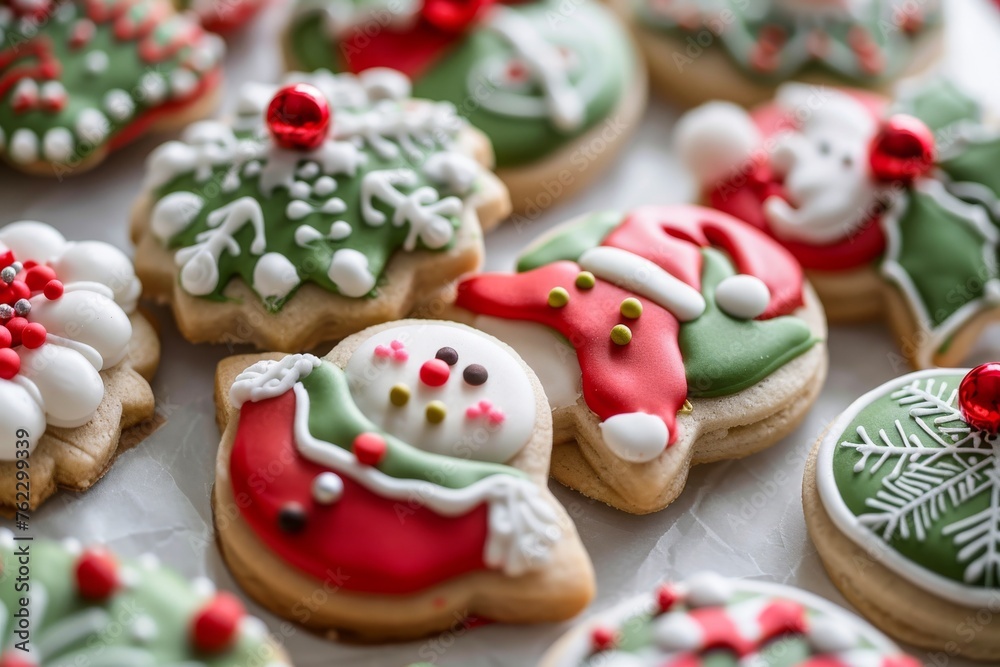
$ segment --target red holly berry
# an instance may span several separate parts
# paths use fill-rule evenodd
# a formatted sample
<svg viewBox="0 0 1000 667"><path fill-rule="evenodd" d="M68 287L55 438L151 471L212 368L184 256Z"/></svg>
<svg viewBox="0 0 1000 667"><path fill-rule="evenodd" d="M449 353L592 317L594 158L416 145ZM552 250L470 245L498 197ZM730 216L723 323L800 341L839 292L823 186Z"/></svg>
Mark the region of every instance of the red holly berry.
<svg viewBox="0 0 1000 667"><path fill-rule="evenodd" d="M58 280L51 280L43 287L43 293L46 298L50 300L56 300L62 297L64 290L64 286L62 282Z"/></svg>
<svg viewBox="0 0 1000 667"><path fill-rule="evenodd" d="M11 334L8 329L4 326L0 325L0 348L9 348L12 343L12 338Z"/></svg>
<svg viewBox="0 0 1000 667"><path fill-rule="evenodd" d="M238 637L241 622L245 615L245 610L240 600L230 593L219 592L195 614L191 627L191 642L197 650L208 653L215 653L223 651L231 647Z"/></svg>
<svg viewBox="0 0 1000 667"><path fill-rule="evenodd" d="M1000 362L990 362L979 366L971 370L960 383L958 398L960 410L964 419L974 428L992 434L1000 433Z"/></svg>
<svg viewBox="0 0 1000 667"><path fill-rule="evenodd" d="M110 597L119 587L118 565L113 555L104 549L88 549L81 554L77 561L75 572L77 588L80 595L86 599L94 601L103 601Z"/></svg>
<svg viewBox="0 0 1000 667"><path fill-rule="evenodd" d="M657 590L655 595L658 608L660 613L664 613L670 610L679 600L680 596L675 587L670 584L662 584Z"/></svg>
<svg viewBox="0 0 1000 667"><path fill-rule="evenodd" d="M374 466L382 461L387 451L387 445L384 439L376 433L370 432L366 432L359 435L354 439L352 448L355 455L359 462L366 465Z"/></svg>
<svg viewBox="0 0 1000 667"><path fill-rule="evenodd" d="M331 120L331 111L324 95L312 85L300 83L282 87L272 99L266 112L266 121L271 134L278 145L286 149L301 150L314 150L325 140Z"/></svg>
<svg viewBox="0 0 1000 667"><path fill-rule="evenodd" d="M8 321L5 325L12 337L11 345L20 345L22 341L22 334L24 329L28 324L28 320L23 317L15 316Z"/></svg>
<svg viewBox="0 0 1000 667"><path fill-rule="evenodd" d="M20 359L16 352L9 347L0 349L0 378L9 380L16 376L20 369Z"/></svg>
<svg viewBox="0 0 1000 667"><path fill-rule="evenodd" d="M52 268L44 265L37 265L27 269L25 274L24 281L29 289L33 292L42 290L49 281L56 279L56 273Z"/></svg>
<svg viewBox="0 0 1000 667"><path fill-rule="evenodd" d="M9 293L13 303L21 299L28 299L31 295L31 291L27 284L21 280L16 280L9 285Z"/></svg>
<svg viewBox="0 0 1000 667"><path fill-rule="evenodd" d="M600 626L593 629L591 636L592 647L595 652L604 651L614 648L617 640L617 633L612 629L604 626Z"/></svg>
<svg viewBox="0 0 1000 667"><path fill-rule="evenodd" d="M874 177L882 181L896 181L909 182L933 169L935 158L935 138L930 129L918 118L903 114L896 114L887 119L871 142L869 149L870 168Z"/></svg>
<svg viewBox="0 0 1000 667"><path fill-rule="evenodd" d="M14 254L12 250L7 249L7 250L0 251L0 267L5 267L10 265L14 263L15 259Z"/></svg>
<svg viewBox="0 0 1000 667"><path fill-rule="evenodd" d="M21 341L24 346L29 349L36 349L40 347L46 342L47 336L47 332L45 328L42 324L35 322L27 324L21 332Z"/></svg>
<svg viewBox="0 0 1000 667"><path fill-rule="evenodd" d="M0 657L0 667L38 667L37 663L21 655L14 651L9 651L1 656Z"/></svg>
<svg viewBox="0 0 1000 667"><path fill-rule="evenodd" d="M420 380L429 387L439 387L445 384L448 380L450 376L450 368L446 362L440 359L435 358L427 361L421 366L419 373Z"/></svg>

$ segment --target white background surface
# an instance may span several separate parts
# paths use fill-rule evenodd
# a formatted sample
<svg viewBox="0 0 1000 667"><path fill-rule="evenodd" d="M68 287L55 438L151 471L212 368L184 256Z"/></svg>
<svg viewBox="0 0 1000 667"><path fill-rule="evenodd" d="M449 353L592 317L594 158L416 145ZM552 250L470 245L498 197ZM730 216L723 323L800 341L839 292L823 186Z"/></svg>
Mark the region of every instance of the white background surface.
<svg viewBox="0 0 1000 667"><path fill-rule="evenodd" d="M798 585L844 605L844 601L826 577L806 532L800 500L801 473L808 450L824 426L857 396L904 371L888 333L880 324L833 328L830 334L831 371L825 389L809 417L795 433L766 452L744 460L695 468L682 497L664 512L644 517L629 516L554 485L556 495L569 509L596 567L599 595L586 615L605 609L631 594L647 590L664 577L682 577L710 568L723 574ZM213 544L209 498L219 435L213 419L212 380L215 363L231 352L222 346L193 346L180 339L167 313L160 311L163 328L163 362L153 388L167 423L139 447L124 454L103 481L85 495L59 494L33 516L35 534L106 542L126 555L153 552L188 575L208 574L223 588L237 590ZM140 187L144 155L159 142L152 138L116 154L94 172L61 183L24 177L0 169L0 223L33 218L54 224L72 239L103 239L128 250L127 219L130 203ZM626 152L591 191L526 225L508 225L487 238L488 269L509 269L520 246L560 221L594 209L626 209L640 204L684 202L691 196L691 184L671 154L669 137L676 111L654 101ZM553 641L572 624L531 627L486 627L420 642L386 647L353 647L324 642L250 605L285 642L297 666L394 667L425 659L445 665L530 667ZM985 0L948 0L948 71L1000 111L1000 14ZM275 37L284 13L276 6L230 44L227 79L229 89L250 78L274 80L281 71ZM1000 357L1000 332L992 331L969 362ZM964 665L962 661L915 652L928 665Z"/></svg>

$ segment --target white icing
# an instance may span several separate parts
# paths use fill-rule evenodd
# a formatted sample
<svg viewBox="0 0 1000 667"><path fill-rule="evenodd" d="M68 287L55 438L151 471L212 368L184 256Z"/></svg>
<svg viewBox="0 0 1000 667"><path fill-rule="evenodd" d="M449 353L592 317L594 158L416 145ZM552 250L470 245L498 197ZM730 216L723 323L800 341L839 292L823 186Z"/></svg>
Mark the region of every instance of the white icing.
<svg viewBox="0 0 1000 667"><path fill-rule="evenodd" d="M125 121L131 117L135 110L135 104L131 96L126 91L119 89L112 89L104 96L104 108L110 118L120 122Z"/></svg>
<svg viewBox="0 0 1000 667"><path fill-rule="evenodd" d="M358 75L358 79L371 100L389 99L394 100L403 100L410 97L412 93L412 87L409 78L397 70L379 67L368 69Z"/></svg>
<svg viewBox="0 0 1000 667"><path fill-rule="evenodd" d="M298 273L294 264L280 253L270 252L261 256L254 268L253 275L253 289L264 299L283 299L300 284Z"/></svg>
<svg viewBox="0 0 1000 667"><path fill-rule="evenodd" d="M67 128L57 127L47 131L43 139L43 154L46 160L53 163L66 162L71 158L75 147L75 142L71 132Z"/></svg>
<svg viewBox="0 0 1000 667"><path fill-rule="evenodd" d="M105 296L88 290L66 291L61 298L51 301L40 295L32 298L30 320L43 324L49 334L70 340L79 345L86 345L95 351L99 362L95 367L97 371L115 366L127 356L129 343L132 335L131 323L126 313Z"/></svg>
<svg viewBox="0 0 1000 667"><path fill-rule="evenodd" d="M669 438L669 430L663 420L657 416L639 412L614 415L600 424L601 433L605 444L611 452L623 460L635 463L642 463L654 460L666 449Z"/></svg>
<svg viewBox="0 0 1000 667"><path fill-rule="evenodd" d="M35 393L18 382L16 375L14 380L0 380L0 423L5 424L0 434L0 461L14 461L19 450L29 455L36 447L46 428L46 424L44 407L36 398ZM27 441L27 447L18 449L17 444L18 439ZM27 437L21 439L17 435L18 428L26 431Z"/></svg>
<svg viewBox="0 0 1000 667"><path fill-rule="evenodd" d="M171 74L170 81L171 91L174 98L186 98L193 94L197 88L199 83L199 79L195 73L187 69L181 68L176 70Z"/></svg>
<svg viewBox="0 0 1000 667"><path fill-rule="evenodd" d="M50 264L65 285L68 291L72 291L77 283L95 283L110 288L112 298L127 314L135 311L142 289L141 283L136 275L132 261L119 249L107 243L96 241L69 242L58 256L50 258Z"/></svg>
<svg viewBox="0 0 1000 667"><path fill-rule="evenodd" d="M42 400L48 425L64 427L78 427L88 422L102 401L104 394L104 383L99 373L85 357L74 350L54 344L46 344L39 348L30 350L21 346L16 349L21 360L20 376L34 384Z"/></svg>
<svg viewBox="0 0 1000 667"><path fill-rule="evenodd" d="M328 276L340 292L346 296L356 298L364 296L374 289L376 282L376 278L369 269L369 262L367 256L356 250L349 248L343 248L334 252L328 272Z"/></svg>
<svg viewBox="0 0 1000 667"><path fill-rule="evenodd" d="M247 401L257 402L283 395L321 363L320 359L310 354L287 355L279 361L268 360L257 362L238 375L229 393L230 403L238 409Z"/></svg>
<svg viewBox="0 0 1000 667"><path fill-rule="evenodd" d="M322 472L314 480L312 488L313 497L316 502L323 505L327 505L332 504L338 501L342 495L344 487L343 481L339 476L334 473L328 472Z"/></svg>
<svg viewBox="0 0 1000 667"><path fill-rule="evenodd" d="M377 426L418 448L442 455L503 463L508 461L523 448L533 433L536 417L536 404L531 383L517 359L499 348L491 338L463 327L429 323L394 327L369 337L355 352L345 368L356 405ZM419 378L420 367L433 358L441 347L451 347L458 353L458 362L450 368L450 378L440 387L427 386ZM465 411L485 400L504 414L503 422L497 426L482 418L469 418ZM404 343L408 359L403 361L375 356L377 346L389 347L395 339ZM472 386L463 380L463 370L471 364L480 364L488 371L488 379L482 385ZM447 410L443 422L432 424L425 418L425 410L430 401L441 401ZM389 399L391 387L404 384L410 390L410 397L404 406L394 406Z"/></svg>
<svg viewBox="0 0 1000 667"><path fill-rule="evenodd" d="M209 229L196 237L197 244L179 250L175 255L175 261L181 267L180 280L182 287L192 295L208 295L217 288L219 282L218 261L223 252L227 251L235 257L242 251L233 236L249 223L254 228L254 239L250 247L250 252L259 255L264 253L266 247L263 214L259 203L253 197L242 197L210 213L207 220Z"/></svg>
<svg viewBox="0 0 1000 667"><path fill-rule="evenodd" d="M19 221L0 227L0 242L15 253L15 257L34 259L41 262L47 262L61 253L67 244L65 237L53 227L43 223L32 221Z"/></svg>
<svg viewBox="0 0 1000 667"><path fill-rule="evenodd" d="M107 117L99 110L92 108L85 108L78 115L75 128L77 135L85 141L93 145L100 144L107 136L110 130L110 123Z"/></svg>
<svg viewBox="0 0 1000 667"><path fill-rule="evenodd" d="M680 160L694 176L700 189L704 191L713 189L731 177L748 170L753 153L761 148L762 138L750 116L742 107L729 102L713 101L686 113L677 123L674 135L675 146Z"/></svg>
<svg viewBox="0 0 1000 667"><path fill-rule="evenodd" d="M433 182L443 186L450 192L457 195L465 195L472 189L481 172L481 166L472 158L464 154L452 151L446 151L430 155L422 167L423 173Z"/></svg>
<svg viewBox="0 0 1000 667"><path fill-rule="evenodd" d="M653 640L659 648L671 652L692 651L698 649L703 642L701 626L686 612L669 612L656 619L653 623L652 632Z"/></svg>
<svg viewBox="0 0 1000 667"><path fill-rule="evenodd" d="M204 198L192 192L180 191L168 194L156 203L151 213L150 224L153 234L161 241L165 243L177 234L188 228L194 221L204 206Z"/></svg>
<svg viewBox="0 0 1000 667"><path fill-rule="evenodd" d="M362 216L366 223L373 226L384 224L387 216L374 206L373 201L377 199L387 204L394 209L391 222L395 226L410 225L403 247L407 251L415 250L418 239L431 249L440 249L450 242L454 234L452 223L446 216L459 216L464 208L462 200L456 197L441 198L436 189L426 186L420 187L407 194L400 191L396 186L413 187L418 183L417 175L410 169L398 169L373 171L364 175L361 186Z"/></svg>
<svg viewBox="0 0 1000 667"><path fill-rule="evenodd" d="M330 239L336 241L342 240L348 237L353 232L350 224L342 220L333 222L327 236Z"/></svg>
<svg viewBox="0 0 1000 667"><path fill-rule="evenodd" d="M158 104L164 100L168 91L168 84L161 73L153 71L148 71L140 78L139 87L144 98L147 104Z"/></svg>
<svg viewBox="0 0 1000 667"><path fill-rule="evenodd" d="M85 66L89 74L101 74L107 70L109 63L109 57L105 51L95 50L88 53L85 58Z"/></svg>
<svg viewBox="0 0 1000 667"><path fill-rule="evenodd" d="M716 287L714 296L717 304L722 311L735 318L749 320L758 317L764 313L770 302L771 296L767 285L760 279L755 276L740 274L727 277Z"/></svg>
<svg viewBox="0 0 1000 667"><path fill-rule="evenodd" d="M371 109L356 112L346 111L339 113L332 127L333 135L337 140L363 142L384 159L391 159L399 156L401 150L409 159L420 160L423 156L422 146L425 150L438 144L443 137L454 137L463 125L451 103L421 101L417 103L403 104L394 100L384 100L375 103Z"/></svg>
<svg viewBox="0 0 1000 667"><path fill-rule="evenodd" d="M729 580L715 573L709 572L700 572L690 577L684 586L686 603L692 608L718 606L723 605L732 598L734 589Z"/></svg>
<svg viewBox="0 0 1000 667"><path fill-rule="evenodd" d="M25 128L20 128L15 130L11 137L9 149L9 155L16 162L24 164L38 161L39 157L39 141L38 137L32 130Z"/></svg>

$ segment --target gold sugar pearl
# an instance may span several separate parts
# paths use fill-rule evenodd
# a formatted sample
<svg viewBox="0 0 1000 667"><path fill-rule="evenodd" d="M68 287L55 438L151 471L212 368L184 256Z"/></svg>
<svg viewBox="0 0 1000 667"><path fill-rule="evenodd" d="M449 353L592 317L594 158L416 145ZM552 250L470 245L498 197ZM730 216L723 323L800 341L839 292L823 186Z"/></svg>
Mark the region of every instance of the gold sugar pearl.
<svg viewBox="0 0 1000 667"><path fill-rule="evenodd" d="M398 407L404 406L408 401L411 394L409 389L405 384L399 383L391 387L389 396L392 404Z"/></svg>
<svg viewBox="0 0 1000 667"><path fill-rule="evenodd" d="M594 287L596 283L595 275L588 271L582 271L577 275L575 282L576 287L584 290L588 290Z"/></svg>
<svg viewBox="0 0 1000 667"><path fill-rule="evenodd" d="M618 324L613 327L611 331L611 340L617 345L623 346L628 344L632 338L632 332L626 325Z"/></svg>
<svg viewBox="0 0 1000 667"><path fill-rule="evenodd" d="M630 319L636 319L640 317L643 311L642 303L637 298L630 297L623 300L620 305L620 312L623 317Z"/></svg>
<svg viewBox="0 0 1000 667"><path fill-rule="evenodd" d="M561 308L565 306L569 303L569 295L566 289L562 287L553 287L548 294L548 305L555 308Z"/></svg>
<svg viewBox="0 0 1000 667"><path fill-rule="evenodd" d="M435 400L429 403L426 408L425 414L427 421L433 424L439 424L445 419L447 412L446 407L443 402Z"/></svg>

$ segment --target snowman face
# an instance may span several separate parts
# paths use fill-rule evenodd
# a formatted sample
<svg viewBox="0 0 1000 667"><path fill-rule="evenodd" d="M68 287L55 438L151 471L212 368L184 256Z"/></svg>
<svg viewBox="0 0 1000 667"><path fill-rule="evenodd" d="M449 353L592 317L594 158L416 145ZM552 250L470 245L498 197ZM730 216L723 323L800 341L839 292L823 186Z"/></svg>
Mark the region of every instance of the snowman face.
<svg viewBox="0 0 1000 667"><path fill-rule="evenodd" d="M444 324L423 324L389 328L367 339L355 352L345 368L355 403L368 419L385 431L420 449L447 456L502 463L509 461L529 440L534 430L536 411L536 400L533 386L518 360L486 336L467 328Z"/></svg>

